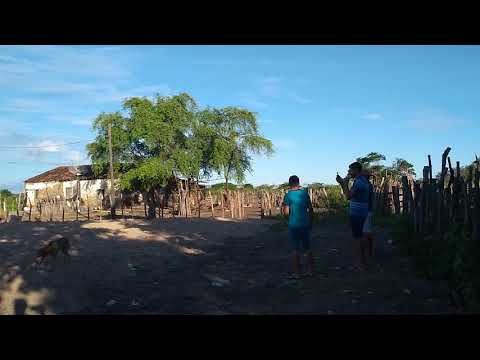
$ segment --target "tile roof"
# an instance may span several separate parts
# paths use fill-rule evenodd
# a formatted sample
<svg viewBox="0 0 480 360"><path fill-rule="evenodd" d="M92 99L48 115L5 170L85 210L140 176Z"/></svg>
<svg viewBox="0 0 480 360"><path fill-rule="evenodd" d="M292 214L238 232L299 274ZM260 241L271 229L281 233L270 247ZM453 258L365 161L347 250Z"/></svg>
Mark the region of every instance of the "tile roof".
<svg viewBox="0 0 480 360"><path fill-rule="evenodd" d="M33 177L26 180L25 179L25 183L54 182L79 180L92 180L96 178L90 165L82 165L80 166L60 166Z"/></svg>

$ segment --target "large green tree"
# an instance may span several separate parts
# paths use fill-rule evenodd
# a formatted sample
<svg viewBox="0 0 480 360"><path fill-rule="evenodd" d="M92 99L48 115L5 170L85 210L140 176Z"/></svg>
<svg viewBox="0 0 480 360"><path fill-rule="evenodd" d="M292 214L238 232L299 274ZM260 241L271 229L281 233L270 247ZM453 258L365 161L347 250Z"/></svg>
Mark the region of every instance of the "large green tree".
<svg viewBox="0 0 480 360"><path fill-rule="evenodd" d="M106 140L106 133L109 123L112 123L112 137L115 168L122 171L119 175L121 188L126 191L139 190L144 192L148 206L148 217L155 217L155 189L170 184L169 180L186 171L185 158L182 153L187 147L187 141L195 115L196 104L192 97L184 93L172 97L156 96L154 100L136 97L127 99L123 105L126 115L120 113L102 114L94 121L94 130L98 133L95 142L86 146L96 171L105 171L105 167L108 163L108 151Z"/></svg>
<svg viewBox="0 0 480 360"><path fill-rule="evenodd" d="M388 172L392 179L399 182L401 181L402 176L406 176L409 178L416 175L413 164L409 163L407 160L400 158L396 158L395 160L390 167L386 168Z"/></svg>
<svg viewBox="0 0 480 360"><path fill-rule="evenodd" d="M252 171L251 155L256 154L263 154L270 155L274 152L272 142L264 137L260 134L257 122L256 114L243 108L233 107L227 107L221 109L209 108L199 113L200 121L208 127L212 132L212 136L209 143L209 163L211 168L225 179L225 190L230 179L240 183L244 182L246 173Z"/></svg>
<svg viewBox="0 0 480 360"><path fill-rule="evenodd" d="M385 170L385 166L380 163L386 160L385 155L375 152L371 152L365 156L357 158L356 161L362 164L362 167L376 177L380 177Z"/></svg>
<svg viewBox="0 0 480 360"><path fill-rule="evenodd" d="M245 178L245 173L251 170L251 155L263 153L269 154L273 152L272 143L260 135L255 114L245 109L230 107L219 109L208 108L199 112L196 103L190 95L183 93L171 97L157 96L153 99L135 97L125 100L123 107L126 112L102 113L94 121L93 128L97 135L95 141L87 146L96 173L106 172L108 164L108 143L107 136L108 126L112 124L112 136L114 159L114 165L122 190L142 190L147 200L149 217L155 217L155 202L157 191L162 187L168 195L175 186L180 190L180 209L188 213L187 198L190 184L197 184L202 179L208 178L215 172L223 175L226 185L230 179L241 183ZM182 176L187 182L178 181ZM198 190L197 199L199 205Z"/></svg>

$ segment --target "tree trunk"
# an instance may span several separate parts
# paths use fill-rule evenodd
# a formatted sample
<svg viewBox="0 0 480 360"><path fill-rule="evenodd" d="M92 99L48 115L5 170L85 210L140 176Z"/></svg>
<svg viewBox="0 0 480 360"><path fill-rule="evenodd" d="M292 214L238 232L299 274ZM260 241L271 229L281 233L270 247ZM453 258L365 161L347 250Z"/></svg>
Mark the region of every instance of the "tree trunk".
<svg viewBox="0 0 480 360"><path fill-rule="evenodd" d="M156 215L155 202L155 195L154 190L152 187L147 194L148 211L147 216L148 219L155 219Z"/></svg>
<svg viewBox="0 0 480 360"><path fill-rule="evenodd" d="M191 214L191 210L190 193L189 180L187 179L185 187L185 217L188 218Z"/></svg>
<svg viewBox="0 0 480 360"><path fill-rule="evenodd" d="M201 216L201 202L199 190L199 183L198 176L195 183L195 193L196 197L197 213L199 219Z"/></svg>
<svg viewBox="0 0 480 360"><path fill-rule="evenodd" d="M142 195L144 208L144 212L145 218L148 218L147 207L147 192L144 192Z"/></svg>

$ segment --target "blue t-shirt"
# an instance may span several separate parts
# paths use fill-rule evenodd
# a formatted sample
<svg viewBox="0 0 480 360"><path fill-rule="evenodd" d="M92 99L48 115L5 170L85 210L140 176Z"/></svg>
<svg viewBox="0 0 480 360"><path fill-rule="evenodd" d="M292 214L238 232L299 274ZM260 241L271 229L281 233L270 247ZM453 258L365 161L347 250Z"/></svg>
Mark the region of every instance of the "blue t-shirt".
<svg viewBox="0 0 480 360"><path fill-rule="evenodd" d="M308 228L311 226L309 217L308 213L308 209L311 205L311 201L307 191L304 189L299 189L297 190L291 190L284 196L283 203L289 207L289 217L288 224L289 228Z"/></svg>
<svg viewBox="0 0 480 360"><path fill-rule="evenodd" d="M350 200L350 215L355 216L367 216L369 208L369 201L370 197L369 184L368 180L363 176L357 176L355 179L351 189L352 196Z"/></svg>

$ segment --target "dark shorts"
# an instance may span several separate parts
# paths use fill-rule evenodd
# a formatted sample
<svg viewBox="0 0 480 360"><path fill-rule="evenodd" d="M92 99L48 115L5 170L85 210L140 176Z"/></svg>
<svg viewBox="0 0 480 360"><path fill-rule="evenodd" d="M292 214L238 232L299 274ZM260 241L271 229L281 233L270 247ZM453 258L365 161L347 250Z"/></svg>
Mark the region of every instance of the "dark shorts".
<svg viewBox="0 0 480 360"><path fill-rule="evenodd" d="M288 232L289 238L290 243L294 251L300 251L301 247L304 250L310 250L310 233L311 229L309 228L289 228Z"/></svg>
<svg viewBox="0 0 480 360"><path fill-rule="evenodd" d="M352 230L352 234L354 238L361 238L363 235L363 228L366 218L366 216L362 216L352 215L350 217L351 226Z"/></svg>

